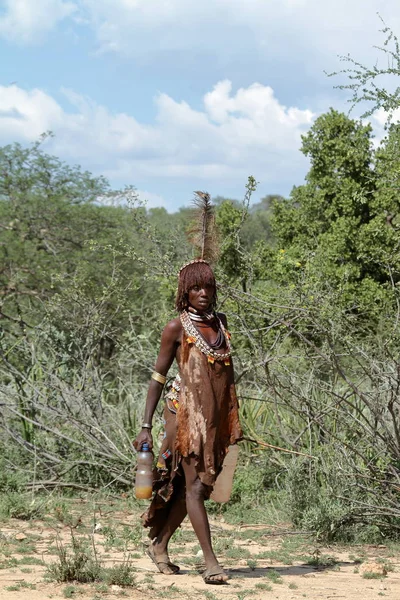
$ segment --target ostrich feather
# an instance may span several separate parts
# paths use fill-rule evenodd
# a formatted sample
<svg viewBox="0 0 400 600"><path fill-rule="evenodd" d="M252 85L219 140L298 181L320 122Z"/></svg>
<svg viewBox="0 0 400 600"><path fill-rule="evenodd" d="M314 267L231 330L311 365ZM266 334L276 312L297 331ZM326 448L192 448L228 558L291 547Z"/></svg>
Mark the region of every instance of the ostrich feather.
<svg viewBox="0 0 400 600"><path fill-rule="evenodd" d="M189 240L194 247L196 254L196 258L200 258L211 263L216 261L218 254L218 248L214 209L209 193L195 190L193 202L194 206L193 223L189 230Z"/></svg>

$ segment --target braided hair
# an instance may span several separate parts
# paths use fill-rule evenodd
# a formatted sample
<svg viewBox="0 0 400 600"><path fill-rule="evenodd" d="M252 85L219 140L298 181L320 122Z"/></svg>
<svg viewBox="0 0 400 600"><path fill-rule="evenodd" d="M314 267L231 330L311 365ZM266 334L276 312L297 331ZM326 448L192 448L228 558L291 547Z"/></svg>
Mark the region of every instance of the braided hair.
<svg viewBox="0 0 400 600"><path fill-rule="evenodd" d="M216 283L214 274L210 266L207 262L203 261L198 262L194 261L184 266L179 273L178 288L175 302L177 311L181 312L189 307L188 294L191 289L196 286L201 287L206 286L210 286L214 288L214 294L211 306L212 309L215 309L217 298Z"/></svg>

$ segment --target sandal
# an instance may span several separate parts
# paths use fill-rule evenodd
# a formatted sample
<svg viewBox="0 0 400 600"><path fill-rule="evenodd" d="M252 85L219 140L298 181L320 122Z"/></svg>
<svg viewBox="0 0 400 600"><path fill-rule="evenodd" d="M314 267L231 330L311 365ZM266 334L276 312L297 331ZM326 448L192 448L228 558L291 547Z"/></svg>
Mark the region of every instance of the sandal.
<svg viewBox="0 0 400 600"><path fill-rule="evenodd" d="M162 557L159 559L157 559L153 551L151 546L146 549L146 553L156 566L158 568L159 572L165 575L175 575L180 571L180 567L170 562L167 555L164 556L167 558ZM167 568L171 569L172 572L165 572L166 567Z"/></svg>
<svg viewBox="0 0 400 600"><path fill-rule="evenodd" d="M223 570L221 566L218 565L210 569L206 569L202 574L202 578L206 584L218 585L222 585L227 584L227 580L215 579L212 578L218 575L222 575L226 576L226 574L224 570Z"/></svg>

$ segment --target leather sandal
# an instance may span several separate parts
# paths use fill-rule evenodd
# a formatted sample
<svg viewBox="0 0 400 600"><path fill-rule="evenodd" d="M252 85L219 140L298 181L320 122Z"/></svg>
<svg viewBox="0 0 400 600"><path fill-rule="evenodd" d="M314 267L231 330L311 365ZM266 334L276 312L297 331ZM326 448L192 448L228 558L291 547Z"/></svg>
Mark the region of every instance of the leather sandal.
<svg viewBox="0 0 400 600"><path fill-rule="evenodd" d="M225 571L218 565L210 569L206 569L202 574L203 579L206 584L217 585L222 585L227 584L227 580L214 579L212 578L218 575L226 575Z"/></svg>
<svg viewBox="0 0 400 600"><path fill-rule="evenodd" d="M159 572L165 575L173 575L177 574L180 570L180 566L171 563L166 554L166 560L162 556L159 560L155 555L151 546L146 549L146 553L159 570ZM172 572L165 572L165 568L171 569Z"/></svg>

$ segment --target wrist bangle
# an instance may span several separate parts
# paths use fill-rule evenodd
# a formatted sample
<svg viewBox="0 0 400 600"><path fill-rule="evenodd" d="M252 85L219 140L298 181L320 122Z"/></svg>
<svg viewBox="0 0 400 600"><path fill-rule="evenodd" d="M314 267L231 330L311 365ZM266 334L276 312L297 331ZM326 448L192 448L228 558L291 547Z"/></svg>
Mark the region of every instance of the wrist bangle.
<svg viewBox="0 0 400 600"><path fill-rule="evenodd" d="M163 375L155 371L154 371L151 376L151 378L163 385L165 384L167 379L166 376Z"/></svg>
<svg viewBox="0 0 400 600"><path fill-rule="evenodd" d="M152 425L149 423L143 423L141 427L142 429L144 428L148 429L152 429Z"/></svg>

